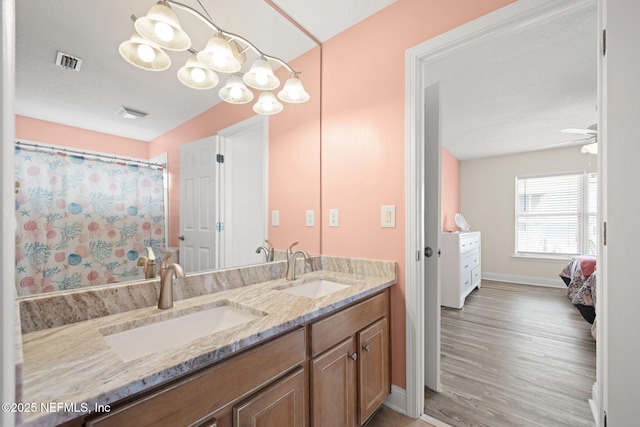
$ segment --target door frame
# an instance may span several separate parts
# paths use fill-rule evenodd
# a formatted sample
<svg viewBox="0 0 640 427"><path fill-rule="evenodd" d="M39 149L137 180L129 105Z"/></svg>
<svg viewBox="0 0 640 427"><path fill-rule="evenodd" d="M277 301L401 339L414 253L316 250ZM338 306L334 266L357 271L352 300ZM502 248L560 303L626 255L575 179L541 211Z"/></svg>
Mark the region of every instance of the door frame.
<svg viewBox="0 0 640 427"><path fill-rule="evenodd" d="M0 19L2 26L0 33L0 48L3 54L0 60L0 92L2 96L0 107L0 131L3 143L0 149L0 158L2 182L0 192L2 217L0 221L0 257L3 267L0 276L0 303L2 310L0 317L0 328L2 335L0 342L0 363L2 371L2 387L0 393L3 402L16 402L16 370L21 369L22 365L15 365L16 315L15 269L13 268L15 257L15 232L16 228L15 211L15 151L13 142L15 138L15 0L3 0L0 6ZM0 425L11 427L15 422L16 414L4 410L0 417Z"/></svg>
<svg viewBox="0 0 640 427"><path fill-rule="evenodd" d="M419 151L424 132L424 85L426 80L423 69L425 63L464 45L478 40L500 31L505 31L529 24L582 6L592 0L567 0L560 3L555 0L518 0L511 4L408 49L405 54L405 138L406 228L406 406L406 415L416 418L424 413L425 345L430 344L425 341L425 327L424 322L426 310L440 310L439 302L435 301L427 307L422 304L425 296L423 266L423 258L417 260L416 255L424 246L419 234L422 217L421 195L425 197L424 203L434 203L434 195L424 193L425 187L420 178L424 173L424 166ZM601 402L596 402L597 408L601 411Z"/></svg>

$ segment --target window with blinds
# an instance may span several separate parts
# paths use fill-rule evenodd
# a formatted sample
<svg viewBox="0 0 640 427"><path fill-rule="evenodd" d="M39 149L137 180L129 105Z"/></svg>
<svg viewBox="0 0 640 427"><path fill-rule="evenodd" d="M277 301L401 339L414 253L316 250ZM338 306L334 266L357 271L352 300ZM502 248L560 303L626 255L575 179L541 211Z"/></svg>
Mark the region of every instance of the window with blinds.
<svg viewBox="0 0 640 427"><path fill-rule="evenodd" d="M547 254L558 255L595 254L597 243L597 174L579 173L547 176L525 177L516 177L516 255L543 255Z"/></svg>

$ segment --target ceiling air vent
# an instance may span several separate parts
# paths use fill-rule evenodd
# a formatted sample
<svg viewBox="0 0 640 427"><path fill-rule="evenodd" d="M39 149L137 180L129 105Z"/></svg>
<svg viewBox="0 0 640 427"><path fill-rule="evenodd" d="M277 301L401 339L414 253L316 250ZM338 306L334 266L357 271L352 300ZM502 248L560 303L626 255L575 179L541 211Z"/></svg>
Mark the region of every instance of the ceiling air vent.
<svg viewBox="0 0 640 427"><path fill-rule="evenodd" d="M149 114L138 111L123 106L118 109L117 114L123 118L132 120L141 119L142 119Z"/></svg>
<svg viewBox="0 0 640 427"><path fill-rule="evenodd" d="M57 65L63 68L73 70L78 72L82 63L82 59L72 56L62 52L58 51L57 53L56 64Z"/></svg>

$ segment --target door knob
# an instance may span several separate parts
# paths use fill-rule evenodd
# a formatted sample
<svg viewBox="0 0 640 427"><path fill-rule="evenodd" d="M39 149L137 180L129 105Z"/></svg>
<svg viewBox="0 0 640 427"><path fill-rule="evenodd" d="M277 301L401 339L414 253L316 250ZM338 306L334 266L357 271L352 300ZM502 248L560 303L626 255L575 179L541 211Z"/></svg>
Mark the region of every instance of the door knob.
<svg viewBox="0 0 640 427"><path fill-rule="evenodd" d="M358 358L357 352L356 354L355 352L349 355L349 356L352 360L356 361Z"/></svg>
<svg viewBox="0 0 640 427"><path fill-rule="evenodd" d="M431 247L426 247L424 253L426 258L427 257L431 257L433 255L433 251Z"/></svg>
<svg viewBox="0 0 640 427"><path fill-rule="evenodd" d="M369 352L371 349L370 345L366 344L362 346L362 347L365 352Z"/></svg>
<svg viewBox="0 0 640 427"><path fill-rule="evenodd" d="M180 235L179 237L178 235L178 239L182 241L186 240L185 239L184 235Z"/></svg>

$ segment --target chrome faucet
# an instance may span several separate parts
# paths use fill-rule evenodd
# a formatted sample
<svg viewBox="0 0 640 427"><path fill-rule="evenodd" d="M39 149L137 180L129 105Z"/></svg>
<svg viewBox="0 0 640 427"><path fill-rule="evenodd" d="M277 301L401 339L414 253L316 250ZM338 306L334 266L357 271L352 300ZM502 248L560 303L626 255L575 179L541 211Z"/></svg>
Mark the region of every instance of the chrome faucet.
<svg viewBox="0 0 640 427"><path fill-rule="evenodd" d="M137 262L137 266L142 266L144 275L145 275L145 279L155 278L157 273L156 268L156 258L154 253L151 247L147 247L147 256L143 256L139 258Z"/></svg>
<svg viewBox="0 0 640 427"><path fill-rule="evenodd" d="M160 291L158 305L158 309L168 309L173 307L173 278L184 278L185 276L183 269L179 264L175 263L166 266L166 261L172 254L166 254L161 263L160 280Z"/></svg>
<svg viewBox="0 0 640 427"><path fill-rule="evenodd" d="M264 252L266 262L272 262L274 259L274 249L273 247L268 240L264 240L267 244L268 245L258 247L255 252L257 253Z"/></svg>
<svg viewBox="0 0 640 427"><path fill-rule="evenodd" d="M292 248L297 245L298 245L299 242L295 242L291 244L287 250L287 260L288 262L291 257L291 256L293 253Z"/></svg>
<svg viewBox="0 0 640 427"><path fill-rule="evenodd" d="M287 277L286 275L287 280L295 280L295 269L296 259L299 255L303 255L304 259L305 259L305 263L308 262L309 256L307 252L303 250L297 250L296 252L292 253L290 257L288 257L287 268Z"/></svg>

